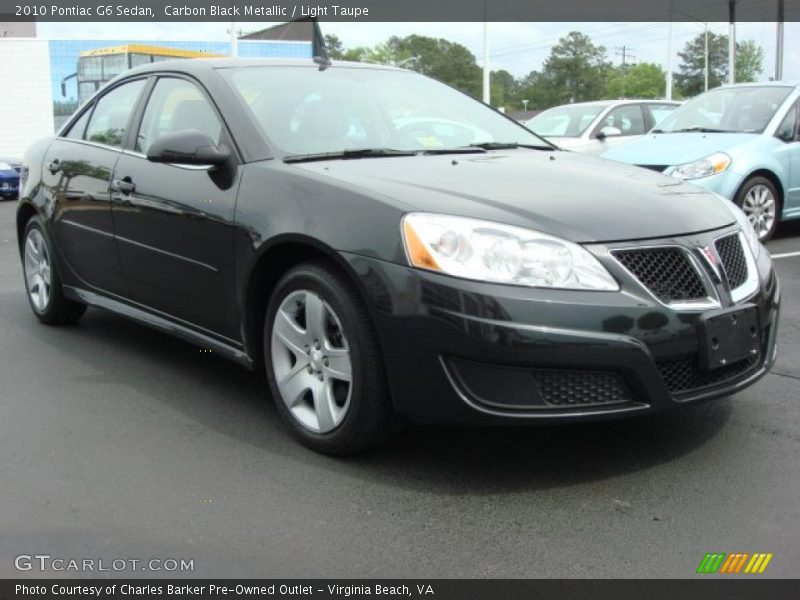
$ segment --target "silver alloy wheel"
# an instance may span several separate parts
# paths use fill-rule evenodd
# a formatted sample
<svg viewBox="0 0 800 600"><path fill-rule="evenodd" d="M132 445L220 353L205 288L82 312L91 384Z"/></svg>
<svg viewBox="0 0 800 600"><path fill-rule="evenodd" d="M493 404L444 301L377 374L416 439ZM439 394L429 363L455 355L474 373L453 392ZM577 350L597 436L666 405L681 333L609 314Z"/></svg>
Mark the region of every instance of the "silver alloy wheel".
<svg viewBox="0 0 800 600"><path fill-rule="evenodd" d="M289 294L282 302L275 315L272 327L271 354L274 376L283 401L295 419L305 428L316 433L326 433L336 428L344 419L349 409L352 389L352 363L349 347L340 320L331 307L316 293L306 290L298 290Z"/></svg>
<svg viewBox="0 0 800 600"><path fill-rule="evenodd" d="M766 186L761 184L757 184L750 189L743 200L742 208L753 226L759 238L762 239L766 236L773 226L776 217L777 203L772 191Z"/></svg>
<svg viewBox="0 0 800 600"><path fill-rule="evenodd" d="M51 265L46 243L39 229L33 228L29 232L24 245L24 267L27 290L33 305L40 313L45 311L49 303L51 295Z"/></svg>

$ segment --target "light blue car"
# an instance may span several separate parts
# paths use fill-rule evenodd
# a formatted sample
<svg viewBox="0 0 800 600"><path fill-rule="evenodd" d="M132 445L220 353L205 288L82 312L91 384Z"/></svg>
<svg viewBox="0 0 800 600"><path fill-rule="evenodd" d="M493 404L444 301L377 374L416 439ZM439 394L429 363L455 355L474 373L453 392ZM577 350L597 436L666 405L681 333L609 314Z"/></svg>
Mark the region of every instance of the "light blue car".
<svg viewBox="0 0 800 600"><path fill-rule="evenodd" d="M604 153L602 157L648 168L696 184L730 199L743 209L762 241L770 239L780 220L800 218L800 85L780 82L771 82L720 87L698 96L684 104L648 134L637 140Z"/></svg>

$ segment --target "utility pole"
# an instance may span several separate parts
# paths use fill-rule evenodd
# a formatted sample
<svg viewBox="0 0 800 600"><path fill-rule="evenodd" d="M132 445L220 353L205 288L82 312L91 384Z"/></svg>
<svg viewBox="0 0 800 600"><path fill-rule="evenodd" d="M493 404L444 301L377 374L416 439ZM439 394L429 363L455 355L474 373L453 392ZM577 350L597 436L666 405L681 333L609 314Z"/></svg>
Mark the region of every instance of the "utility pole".
<svg viewBox="0 0 800 600"><path fill-rule="evenodd" d="M775 71L775 80L778 81L782 80L783 76L783 64L784 42L784 0L778 0L777 28L776 35L776 48Z"/></svg>
<svg viewBox="0 0 800 600"><path fill-rule="evenodd" d="M622 81L621 94L622 98L625 98L625 89L627 70L627 59L635 59L636 57L628 52L632 49L624 45L620 47L615 47L615 53L617 56L621 56L621 61Z"/></svg>
<svg viewBox="0 0 800 600"><path fill-rule="evenodd" d="M238 58L238 37L235 26L235 22L231 20L230 27L230 52L231 58Z"/></svg>
<svg viewBox="0 0 800 600"><path fill-rule="evenodd" d="M735 12L736 0L728 0L729 14L729 33L728 64L729 74L728 81L730 85L735 84L735 71L736 57L735 59L736 41Z"/></svg>

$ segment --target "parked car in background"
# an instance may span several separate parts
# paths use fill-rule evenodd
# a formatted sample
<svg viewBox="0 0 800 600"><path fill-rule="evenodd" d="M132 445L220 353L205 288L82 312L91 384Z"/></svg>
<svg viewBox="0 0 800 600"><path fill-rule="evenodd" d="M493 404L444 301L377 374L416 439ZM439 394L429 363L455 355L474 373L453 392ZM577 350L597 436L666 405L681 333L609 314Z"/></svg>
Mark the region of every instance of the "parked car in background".
<svg viewBox="0 0 800 600"><path fill-rule="evenodd" d="M653 100L619 100L569 104L548 109L525 123L528 128L562 148L588 154L598 155L614 147L636 139L657 125L675 110L680 104L676 102Z"/></svg>
<svg viewBox="0 0 800 600"><path fill-rule="evenodd" d="M278 412L301 442L323 453L351 453L383 440L398 414L417 421L512 424L616 418L670 409L739 391L761 378L775 362L780 289L770 258L742 212L719 196L646 170L557 149L527 129L466 94L414 72L361 63L198 59L151 64L128 71L99 91L54 136L36 143L26 154L16 223L29 306L42 323L77 322L89 304L104 308L184 338L253 369L264 370Z"/></svg>
<svg viewBox="0 0 800 600"><path fill-rule="evenodd" d="M21 161L17 159L7 158L0 157L0 196L4 199L16 199L18 194L21 166Z"/></svg>
<svg viewBox="0 0 800 600"><path fill-rule="evenodd" d="M742 84L717 88L690 100L648 135L624 147L611 149L603 157L658 171L694 183L728 198L743 209L763 242L773 235L779 221L800 217L800 84L772 82L759 84Z"/></svg>

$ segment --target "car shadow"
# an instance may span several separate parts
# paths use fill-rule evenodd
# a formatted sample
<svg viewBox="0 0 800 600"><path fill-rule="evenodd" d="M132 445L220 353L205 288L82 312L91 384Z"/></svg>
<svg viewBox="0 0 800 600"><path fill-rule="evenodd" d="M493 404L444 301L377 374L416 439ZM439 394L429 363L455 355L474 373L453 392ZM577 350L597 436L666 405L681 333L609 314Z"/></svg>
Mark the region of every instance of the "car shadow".
<svg viewBox="0 0 800 600"><path fill-rule="evenodd" d="M280 459L328 470L356 480L446 495L485 494L564 487L610 478L672 462L704 445L723 428L732 411L730 400L715 401L662 414L608 422L524 427L454 427L407 425L387 444L368 454L341 459L318 455L295 442L273 406L263 377L249 372L219 356L202 352L196 347L104 311L90 309L77 327L39 327L21 298L12 311L35 339L89 366L90 375L72 376L65 382L98 383L134 388L138 394L181 413L241 444L253 445L265 451L265 464ZM108 397L109 404L131 401Z"/></svg>
<svg viewBox="0 0 800 600"><path fill-rule="evenodd" d="M779 223L772 240L776 240L800 236L800 219L794 219L792 220L786 221Z"/></svg>

